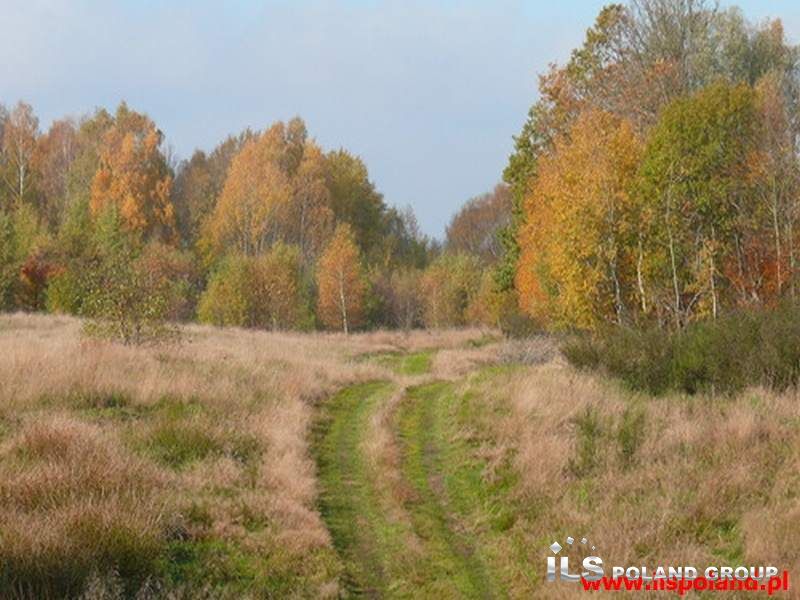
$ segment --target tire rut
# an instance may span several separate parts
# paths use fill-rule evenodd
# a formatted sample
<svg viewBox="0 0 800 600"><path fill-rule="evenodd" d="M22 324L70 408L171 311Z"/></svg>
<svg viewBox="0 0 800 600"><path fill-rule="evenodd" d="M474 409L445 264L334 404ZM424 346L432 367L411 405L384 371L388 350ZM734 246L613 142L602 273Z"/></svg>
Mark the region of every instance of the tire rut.
<svg viewBox="0 0 800 600"><path fill-rule="evenodd" d="M447 440L441 423L442 403L452 391L451 385L444 382L434 382L410 390L400 414L399 422L404 451L405 473L415 490L415 497L407 504L418 535L429 543L431 555L441 562L442 588L466 598L492 598L496 596L485 566L476 551L478 545L464 525L458 514L452 509L447 487L445 467Z"/></svg>

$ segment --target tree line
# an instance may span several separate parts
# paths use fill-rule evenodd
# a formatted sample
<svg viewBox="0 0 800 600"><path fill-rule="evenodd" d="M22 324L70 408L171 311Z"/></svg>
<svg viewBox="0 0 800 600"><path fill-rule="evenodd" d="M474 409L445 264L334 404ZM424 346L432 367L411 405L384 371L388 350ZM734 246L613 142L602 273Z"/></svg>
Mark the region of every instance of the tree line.
<svg viewBox="0 0 800 600"><path fill-rule="evenodd" d="M421 234L411 209L399 210L387 204L370 179L365 162L344 149L325 151L310 137L301 118L230 136L208 153L198 150L187 160L176 162L155 122L123 103L113 113L100 109L79 119L58 119L43 133L31 106L21 102L10 109L0 108L0 309L60 312L90 317L99 332L131 343L159 332L165 323L196 319L209 324L278 329L328 329L345 331L375 327L455 326L470 323L493 323L498 317L493 265L501 257L494 233L510 221L511 199L506 186L473 200L453 218L444 245Z"/></svg>
<svg viewBox="0 0 800 600"><path fill-rule="evenodd" d="M798 297L798 217L800 213L800 173L798 162L800 88L798 48L788 43L779 19L752 25L737 8L724 9L706 0L635 0L605 7L565 65L555 65L540 78L540 98L532 106L504 174L513 195L513 218L498 238L503 244L502 258L495 271L495 284L529 316L553 328L597 329L607 324L652 324L675 328L742 307L766 307Z"/></svg>

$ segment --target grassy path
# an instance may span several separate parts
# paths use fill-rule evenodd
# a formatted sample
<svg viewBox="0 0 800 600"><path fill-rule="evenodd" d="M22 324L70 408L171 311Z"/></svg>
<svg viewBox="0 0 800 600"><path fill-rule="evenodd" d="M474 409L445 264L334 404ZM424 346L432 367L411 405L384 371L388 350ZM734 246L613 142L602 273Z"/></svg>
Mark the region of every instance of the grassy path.
<svg viewBox="0 0 800 600"><path fill-rule="evenodd" d="M410 389L398 417L398 424L404 451L404 474L416 492L408 504L416 532L425 540L430 562L435 565L436 580L431 587L445 597L474 598L504 597L498 581L489 571L479 551L480 542L464 518L478 499L481 482L480 473L465 462L464 449L454 442L450 412L456 399L451 383L435 382Z"/></svg>
<svg viewBox="0 0 800 600"><path fill-rule="evenodd" d="M426 374L430 371L433 356L433 352L428 350L405 354L398 352L390 352L374 355L374 360L382 365L392 369L399 375L414 376Z"/></svg>
<svg viewBox="0 0 800 600"><path fill-rule="evenodd" d="M361 435L367 427L367 421L376 403L388 395L392 386L386 382L374 382L345 388L327 403L324 417L318 424L314 445L317 458L322 491L320 499L320 510L332 535L334 545L345 565L345 584L350 592L371 597L382 597L387 588L387 567L381 542L386 537L388 524L379 512L374 490L369 479L367 466L360 449Z"/></svg>
<svg viewBox="0 0 800 600"><path fill-rule="evenodd" d="M378 598L507 598L498 564L496 536L502 536L503 518L498 520L490 489L482 478L483 464L467 441L458 436L465 420L463 399L453 383L438 381L409 388L399 401L386 404L397 388L390 382L374 382L347 387L325 403L315 431L314 444L321 486L320 509L345 569L343 581L347 594ZM375 467L374 457L364 455L370 446L364 443L380 409L389 414L387 426L400 460L393 469L395 488L386 485L387 472ZM432 352L391 356L394 372L407 376L423 375L430 370ZM403 489L399 496L392 496L391 489Z"/></svg>

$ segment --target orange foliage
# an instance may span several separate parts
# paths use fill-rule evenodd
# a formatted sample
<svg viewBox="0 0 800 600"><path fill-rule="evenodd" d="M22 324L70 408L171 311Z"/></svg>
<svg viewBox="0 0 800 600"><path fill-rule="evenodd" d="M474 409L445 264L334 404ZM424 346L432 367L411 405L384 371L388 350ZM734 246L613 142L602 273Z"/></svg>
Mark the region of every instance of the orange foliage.
<svg viewBox="0 0 800 600"><path fill-rule="evenodd" d="M351 227L346 224L340 224L321 257L317 267L318 299L318 314L321 321L329 328L343 330L346 334L351 329L359 326L363 322L366 288L359 251Z"/></svg>
<svg viewBox="0 0 800 600"><path fill-rule="evenodd" d="M166 241L174 241L176 234L175 211L170 198L172 179L164 156L161 151L162 134L147 116L130 110L123 103L117 111L113 125L104 135L100 149L100 166L92 181L90 209L95 216L107 208L112 206L118 209L123 222L129 229L146 237L159 238Z"/></svg>

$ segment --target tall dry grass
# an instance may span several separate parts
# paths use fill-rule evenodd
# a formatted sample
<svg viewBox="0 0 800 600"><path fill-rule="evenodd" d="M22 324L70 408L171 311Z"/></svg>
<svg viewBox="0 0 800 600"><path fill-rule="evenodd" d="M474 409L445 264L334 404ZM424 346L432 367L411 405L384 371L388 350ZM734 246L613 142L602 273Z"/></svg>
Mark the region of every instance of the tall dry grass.
<svg viewBox="0 0 800 600"><path fill-rule="evenodd" d="M481 332L376 332L360 335L274 333L187 326L180 344L142 348L85 340L80 335L81 322L70 318L18 314L0 316L0 587L22 597L73 595L89 582L115 571L126 586L150 585L166 568L177 581L193 578L196 547L209 554L202 564L224 579L230 572L267 573L269 589L291 589L315 596L336 595L338 568L326 529L315 509L317 486L308 441L315 403L342 385L392 376L387 370L359 356L378 352L459 346Z"/></svg>
<svg viewBox="0 0 800 600"><path fill-rule="evenodd" d="M493 442L482 451L487 461L486 479L492 479L492 469L510 468L519 476L513 492L517 518L512 531L525 542L542 578L534 582L537 597L580 597L584 593L567 585L549 586L543 583L544 558L552 541L587 536L607 562L620 565L692 564L699 568L712 565L774 565L793 574L800 572L800 525L796 517L800 514L800 398L796 391L780 394L754 388L734 398L673 395L657 399L631 393L613 381L574 370L557 356L542 365L511 368L489 377L475 376L463 384L494 410L484 411ZM520 579L520 589L529 591L531 582Z"/></svg>

